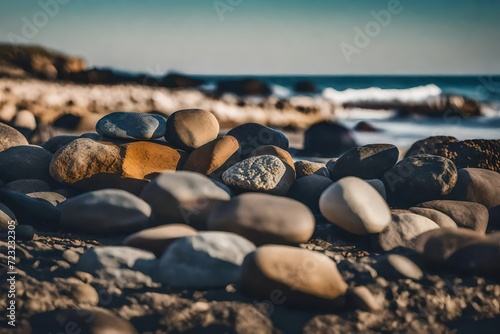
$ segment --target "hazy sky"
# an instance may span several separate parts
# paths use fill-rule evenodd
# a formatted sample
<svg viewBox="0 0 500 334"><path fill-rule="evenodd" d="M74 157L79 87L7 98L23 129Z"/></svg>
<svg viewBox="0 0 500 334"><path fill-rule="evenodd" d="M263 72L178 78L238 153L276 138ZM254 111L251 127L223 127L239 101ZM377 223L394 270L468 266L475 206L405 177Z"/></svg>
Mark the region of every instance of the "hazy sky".
<svg viewBox="0 0 500 334"><path fill-rule="evenodd" d="M390 3L398 0L313 0L198 0L152 1L54 0L14 1L0 0L0 41L5 42L14 39L50 47L74 55L82 55L91 66L110 66L121 69L159 74L172 70L195 74L485 74L500 73L500 0L400 0L399 6ZM382 15L381 23L377 22L371 11L388 13L392 7L393 11L390 18ZM43 7L50 8L44 10L58 12L52 17L44 13ZM28 26L33 24L38 31L33 32ZM55 2L60 7L53 10Z"/></svg>

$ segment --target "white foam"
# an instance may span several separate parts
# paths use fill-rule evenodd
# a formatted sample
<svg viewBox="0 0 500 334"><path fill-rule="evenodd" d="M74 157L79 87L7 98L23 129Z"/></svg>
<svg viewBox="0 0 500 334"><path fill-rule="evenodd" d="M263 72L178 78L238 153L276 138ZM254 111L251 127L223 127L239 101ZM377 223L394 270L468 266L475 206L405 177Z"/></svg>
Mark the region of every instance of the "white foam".
<svg viewBox="0 0 500 334"><path fill-rule="evenodd" d="M379 103L383 102L398 103L416 103L424 101L430 98L438 96L442 94L442 90L437 86L433 84L406 89L382 89L377 87L373 87L365 89L347 89L343 91L338 91L332 88L323 89L322 96L327 99L338 105L349 103L370 102L375 102Z"/></svg>

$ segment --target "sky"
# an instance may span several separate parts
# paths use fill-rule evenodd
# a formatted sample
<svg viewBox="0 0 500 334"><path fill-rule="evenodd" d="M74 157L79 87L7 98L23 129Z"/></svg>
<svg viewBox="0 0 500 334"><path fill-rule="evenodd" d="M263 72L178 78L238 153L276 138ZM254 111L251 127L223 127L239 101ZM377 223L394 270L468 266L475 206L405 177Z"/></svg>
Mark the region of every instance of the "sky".
<svg viewBox="0 0 500 334"><path fill-rule="evenodd" d="M84 57L90 66L103 67L160 75L168 71L198 74L367 75L384 74L500 74L500 0L313 0L164 0L120 1L86 0L48 0L16 1L0 0L0 42L38 44L72 55Z"/></svg>

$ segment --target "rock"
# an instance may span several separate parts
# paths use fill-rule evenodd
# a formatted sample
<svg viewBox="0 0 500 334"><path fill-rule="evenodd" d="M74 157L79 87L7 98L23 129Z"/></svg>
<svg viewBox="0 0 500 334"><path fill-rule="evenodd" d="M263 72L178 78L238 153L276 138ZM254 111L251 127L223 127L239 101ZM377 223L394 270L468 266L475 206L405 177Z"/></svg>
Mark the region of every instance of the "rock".
<svg viewBox="0 0 500 334"><path fill-rule="evenodd" d="M167 141L177 147L186 151L191 151L217 138L219 131L219 123L212 113L199 109L185 109L174 112L167 120L166 124L167 128L165 136Z"/></svg>
<svg viewBox="0 0 500 334"><path fill-rule="evenodd" d="M289 152L280 148L276 146L270 145L264 145L266 146L261 146L255 149L250 153L248 157L254 157L266 155L270 155L278 157L284 163L287 170L287 174L293 173L295 179L296 174L294 161L292 157Z"/></svg>
<svg viewBox="0 0 500 334"><path fill-rule="evenodd" d="M205 82L202 80L193 78L185 75L174 73L169 73L161 79L160 85L164 87L178 89L197 88Z"/></svg>
<svg viewBox="0 0 500 334"><path fill-rule="evenodd" d="M451 160L437 156L423 154L408 157L400 161L392 168L384 174L383 180L387 192L388 202L391 206L400 207L408 207L426 201L441 199L450 193L454 186L457 180L457 169Z"/></svg>
<svg viewBox="0 0 500 334"><path fill-rule="evenodd" d="M6 206L4 204L0 203L0 231L8 231L11 225L15 226L17 225L17 221L15 216L13 212ZM14 224L11 223L14 222ZM12 226L11 229L13 228Z"/></svg>
<svg viewBox="0 0 500 334"><path fill-rule="evenodd" d="M292 186L287 193L286 196L302 203L308 207L312 212L314 214L319 214L320 212L319 201L322 194L333 182L328 178L313 174L295 180Z"/></svg>
<svg viewBox="0 0 500 334"><path fill-rule="evenodd" d="M79 126L81 122L82 117L80 116L75 115L71 114L64 114L54 120L52 124L53 127L71 131L76 131Z"/></svg>
<svg viewBox="0 0 500 334"><path fill-rule="evenodd" d="M120 146L123 158L122 168L122 172L121 176L125 178L146 179L150 179L162 172L168 170L175 170L180 169L186 157L185 153L167 145L144 141L129 143Z"/></svg>
<svg viewBox="0 0 500 334"><path fill-rule="evenodd" d="M232 232L243 236L257 245L268 244L279 244L296 245L307 242L311 237L314 231L315 225L314 217L305 205L290 199L264 194L248 193L237 196L227 202L219 204L212 212L208 220L208 228L211 230L218 230Z"/></svg>
<svg viewBox="0 0 500 334"><path fill-rule="evenodd" d="M156 277L156 273L158 262L153 253L146 251L124 246L97 246L86 250L80 258L76 267L76 270L89 273L97 279L101 280L101 284L111 284L121 288L135 288L143 286L151 286L153 281Z"/></svg>
<svg viewBox="0 0 500 334"><path fill-rule="evenodd" d="M395 280L403 278L409 278L417 281L423 278L424 275L421 268L411 259L405 256L397 254L389 254L389 255L382 257L379 262L375 268L379 274L381 276L389 280Z"/></svg>
<svg viewBox="0 0 500 334"><path fill-rule="evenodd" d="M327 178L330 178L330 174L325 164L321 163L319 163L303 160L299 160L294 163L296 172L296 177L299 178L309 175L316 175L323 176Z"/></svg>
<svg viewBox="0 0 500 334"><path fill-rule="evenodd" d="M236 281L240 275L242 262L246 255L255 250L254 244L242 237L232 233L224 232L201 232L196 235L180 238L172 244L167 249L160 259L159 274L159 279L161 283L174 287L193 288L216 288L223 287Z"/></svg>
<svg viewBox="0 0 500 334"><path fill-rule="evenodd" d="M323 216L330 222L351 233L363 235L381 232L391 221L391 217L389 208L382 197L374 188L364 181L355 177L346 177L336 182L324 191L320 198L319 203L320 210Z"/></svg>
<svg viewBox="0 0 500 334"><path fill-rule="evenodd" d="M227 134L236 138L240 145L242 158L247 158L250 153L257 148L263 146L272 145L280 148L284 150L288 150L289 144L288 138L283 133L257 123L246 123L231 129Z"/></svg>
<svg viewBox="0 0 500 334"><path fill-rule="evenodd" d="M62 203L66 201L66 198L62 195L56 192L52 192L49 191L45 192L34 192L26 194L29 197L37 199L42 200L54 206L57 206Z"/></svg>
<svg viewBox="0 0 500 334"><path fill-rule="evenodd" d="M105 309L96 307L90 309L80 308L60 309L60 308L47 312L39 313L30 318L30 323L34 334L59 333L73 332L90 333L110 333L133 334L137 334L135 328L127 321L115 315L111 312Z"/></svg>
<svg viewBox="0 0 500 334"><path fill-rule="evenodd" d="M68 249L63 252L61 257L67 262L71 264L77 264L79 260L80 256L78 253L70 249Z"/></svg>
<svg viewBox="0 0 500 334"><path fill-rule="evenodd" d="M353 130L359 132L374 132L374 133L378 132L382 132L382 131L371 124L365 121L360 121L354 126Z"/></svg>
<svg viewBox="0 0 500 334"><path fill-rule="evenodd" d="M60 136L55 136L46 141L42 146L45 149L54 154L61 148L68 144L74 140L79 138L79 136L67 135L58 135Z"/></svg>
<svg viewBox="0 0 500 334"><path fill-rule="evenodd" d="M294 90L295 92L304 93L312 93L316 92L316 87L314 83L310 81L298 81L294 86Z"/></svg>
<svg viewBox="0 0 500 334"><path fill-rule="evenodd" d="M34 115L30 111L26 110L20 110L13 119L12 121L12 125L16 128L21 128L29 130L35 130L37 126L37 122Z"/></svg>
<svg viewBox="0 0 500 334"><path fill-rule="evenodd" d="M242 266L241 280L241 291L253 298L266 299L272 298L281 300L284 305L301 308L331 311L342 309L345 303L344 297L347 287L334 262L325 255L307 250L288 246L274 245L260 246L255 252L247 256Z"/></svg>
<svg viewBox="0 0 500 334"><path fill-rule="evenodd" d="M47 203L46 202L31 198L23 194L0 189L0 202L7 206L15 215L19 223L25 225L32 225L38 227L42 227L57 228L60 214L58 209Z"/></svg>
<svg viewBox="0 0 500 334"><path fill-rule="evenodd" d="M346 299L348 304L355 309L359 309L366 312L372 312L381 310L383 306L373 295L369 289L364 286L358 286L353 288L349 288L346 293Z"/></svg>
<svg viewBox="0 0 500 334"><path fill-rule="evenodd" d="M169 224L171 225L166 225L145 229L129 236L123 242L125 246L133 247L153 252L157 258L161 257L167 247L180 238L197 234L197 230L187 225L181 224Z"/></svg>
<svg viewBox="0 0 500 334"><path fill-rule="evenodd" d="M444 200L438 200L434 201L430 201L419 204L417 207L437 210L447 215L455 222L457 226L471 229L483 233L486 231L488 224L488 210L481 204L469 202Z"/></svg>
<svg viewBox="0 0 500 334"><path fill-rule="evenodd" d="M397 147L390 144L372 144L354 148L353 148L343 154L332 167L331 178L335 181L347 176L354 176L363 179L378 179L382 177L384 173L390 169L396 164L399 155L399 151Z"/></svg>
<svg viewBox="0 0 500 334"><path fill-rule="evenodd" d="M73 286L71 290L72 297L75 301L77 305L81 304L85 304L94 306L99 303L99 296L97 292L91 285L85 284L78 284Z"/></svg>
<svg viewBox="0 0 500 334"><path fill-rule="evenodd" d="M61 208L61 227L70 230L78 231L93 234L125 234L137 231L146 227L151 215L151 209L149 205L141 199L125 191L116 189L104 189L106 190L93 191L71 198L64 203Z"/></svg>
<svg viewBox="0 0 500 334"><path fill-rule="evenodd" d="M190 153L183 167L184 170L200 173L216 179L220 179L223 172L233 165L238 161L240 154L240 149L238 141L233 136L224 136L209 142L197 148Z"/></svg>
<svg viewBox="0 0 500 334"><path fill-rule="evenodd" d="M381 180L377 179L373 179L369 180L365 180L365 182L366 182L372 186L384 199L385 201L387 198L387 196L384 183Z"/></svg>
<svg viewBox="0 0 500 334"><path fill-rule="evenodd" d="M153 211L154 221L157 225L173 223L185 223L189 225L202 226L206 225L206 219L211 210L219 203L230 199L229 194L217 186L207 177L197 173L185 171L179 171L175 172L166 172L162 173L146 186L141 194L141 198L151 205Z"/></svg>
<svg viewBox="0 0 500 334"><path fill-rule="evenodd" d="M26 194L34 192L39 192L50 191L50 185L46 182L41 180L35 179L20 179L22 180L17 180L7 183L3 188L4 190L8 190L21 193Z"/></svg>
<svg viewBox="0 0 500 334"><path fill-rule="evenodd" d="M166 132L166 120L163 116L152 114L137 112L113 112L101 118L96 125L96 132L100 135L105 137L114 138L128 139L145 140L159 138L163 137Z"/></svg>
<svg viewBox="0 0 500 334"><path fill-rule="evenodd" d="M55 153L50 164L50 174L56 181L67 184L74 185L81 181L89 179L95 175L104 173L111 174L119 174L121 167L121 163L120 150L118 146L110 144L102 143L86 138L80 138L73 141Z"/></svg>
<svg viewBox="0 0 500 334"><path fill-rule="evenodd" d="M217 93L232 93L243 96L250 95L261 95L265 96L270 95L272 91L268 84L263 81L256 79L247 78L247 79L226 80L222 80L217 83Z"/></svg>
<svg viewBox="0 0 500 334"><path fill-rule="evenodd" d="M423 233L430 230L439 228L438 225L426 217L410 213L393 213L391 222L378 236L378 244L382 250L389 251L398 247L414 248L412 243L414 239Z"/></svg>
<svg viewBox="0 0 500 334"><path fill-rule="evenodd" d="M24 240L26 241L33 240L35 233L35 232L34 228L30 225L17 225L16 230L16 240Z"/></svg>
<svg viewBox="0 0 500 334"><path fill-rule="evenodd" d="M28 145L29 144L27 140L20 132L13 128L5 124L0 123L0 152L12 147Z"/></svg>
<svg viewBox="0 0 500 334"><path fill-rule="evenodd" d="M476 275L498 280L500 279L500 241L484 239L473 241L469 244L462 247L454 252L446 261L446 265L456 271L470 275Z"/></svg>
<svg viewBox="0 0 500 334"><path fill-rule="evenodd" d="M264 192L277 195L284 195L291 187L295 179L295 171L290 168L282 160L275 156L271 155L264 155L249 158L237 163L225 171L222 176L222 180L226 185L237 188L249 191L255 191Z"/></svg>
<svg viewBox="0 0 500 334"><path fill-rule="evenodd" d="M458 170L458 179L456 185L447 197L447 199L471 202L479 203L489 208L500 205L500 174L491 170L476 168L464 168Z"/></svg>
<svg viewBox="0 0 500 334"><path fill-rule="evenodd" d="M444 228L457 228L457 224L447 215L437 210L426 208L414 207L412 207L408 210L414 213L428 218L436 223L439 227Z"/></svg>
<svg viewBox="0 0 500 334"><path fill-rule="evenodd" d="M309 156L315 156L330 157L337 156L356 146L356 143L350 131L341 124L328 122L322 122L313 125L305 132L304 141L304 155Z"/></svg>
<svg viewBox="0 0 500 334"><path fill-rule="evenodd" d="M413 144L406 154L407 157L417 154L431 154L445 157L453 161L458 169L467 168L481 168L488 169L493 171L500 172L500 140L490 140L478 139L459 141L453 137L430 137Z"/></svg>
<svg viewBox="0 0 500 334"><path fill-rule="evenodd" d="M5 183L22 179L37 179L48 182L52 181L52 180L49 174L49 165L52 158L52 154L43 148L35 146L16 146L4 150L0 152L0 177Z"/></svg>

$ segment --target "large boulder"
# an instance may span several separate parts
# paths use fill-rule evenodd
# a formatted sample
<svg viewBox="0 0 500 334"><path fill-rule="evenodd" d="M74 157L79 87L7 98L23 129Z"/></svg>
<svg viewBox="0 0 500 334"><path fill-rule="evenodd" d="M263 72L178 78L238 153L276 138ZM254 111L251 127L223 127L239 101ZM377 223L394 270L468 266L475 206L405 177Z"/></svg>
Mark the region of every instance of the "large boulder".
<svg viewBox="0 0 500 334"><path fill-rule="evenodd" d="M349 129L338 123L326 122L322 122L313 125L305 132L304 139L304 145L303 154L307 156L314 156L331 157L338 156L343 153L356 146L356 143Z"/></svg>

